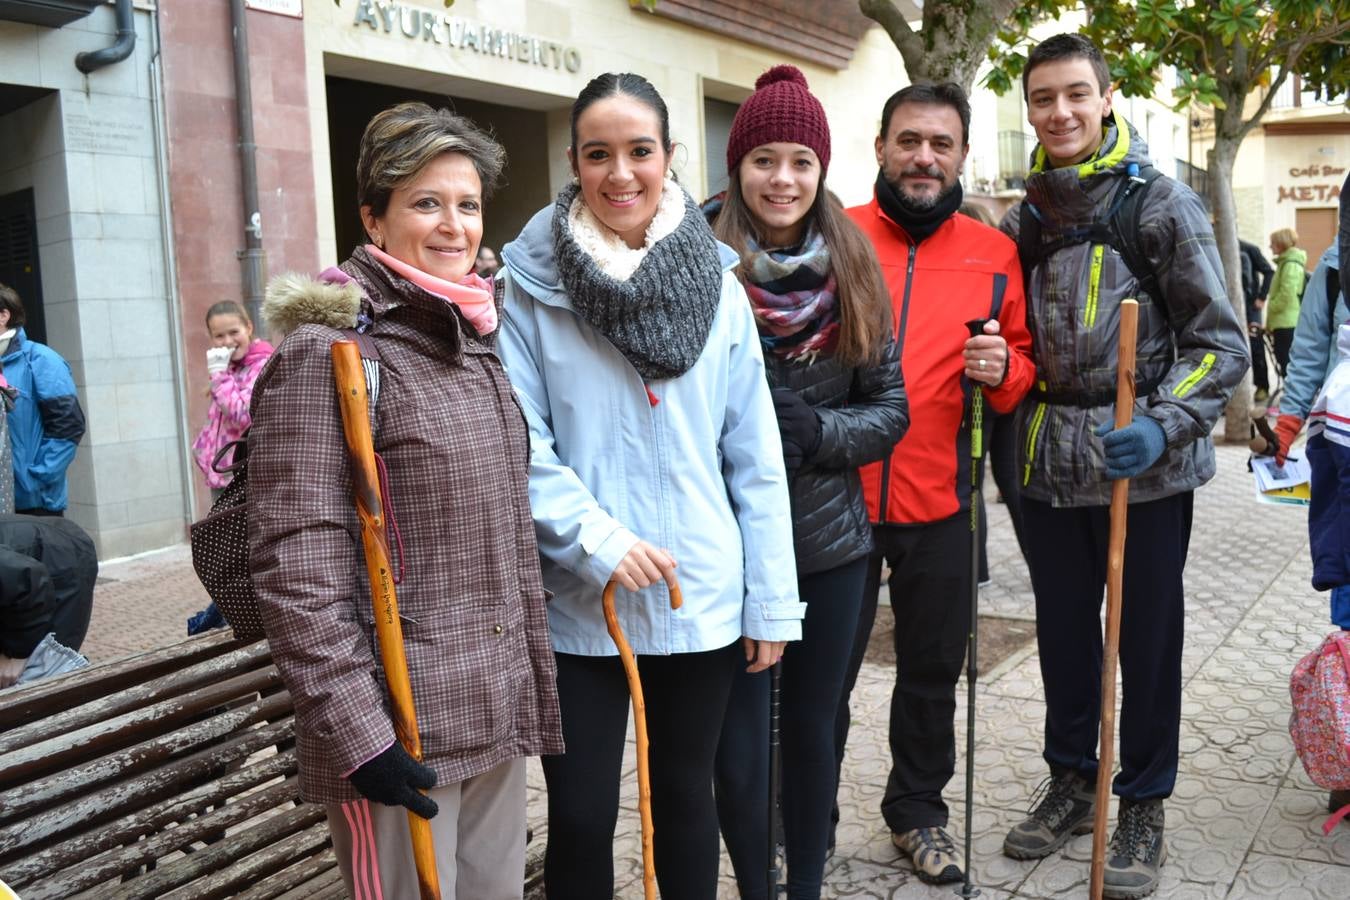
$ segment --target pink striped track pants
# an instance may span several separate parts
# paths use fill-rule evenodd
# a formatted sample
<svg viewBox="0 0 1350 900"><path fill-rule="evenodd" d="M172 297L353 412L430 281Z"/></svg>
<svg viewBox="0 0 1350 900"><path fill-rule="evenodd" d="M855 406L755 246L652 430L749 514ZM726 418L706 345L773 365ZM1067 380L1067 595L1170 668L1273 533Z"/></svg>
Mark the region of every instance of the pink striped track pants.
<svg viewBox="0 0 1350 900"><path fill-rule="evenodd" d="M446 900L519 900L523 893L526 822L526 760L514 759L469 780L434 788L428 794L439 805L439 813L431 821L442 897ZM337 860L352 900L418 900L419 893L410 840L406 809L361 800L325 805Z"/></svg>

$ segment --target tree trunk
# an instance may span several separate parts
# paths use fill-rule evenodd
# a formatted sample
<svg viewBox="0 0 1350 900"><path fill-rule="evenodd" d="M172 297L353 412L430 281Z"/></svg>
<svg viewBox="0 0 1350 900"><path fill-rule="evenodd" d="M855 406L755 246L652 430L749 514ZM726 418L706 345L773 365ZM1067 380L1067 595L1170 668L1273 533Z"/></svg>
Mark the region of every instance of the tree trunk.
<svg viewBox="0 0 1350 900"><path fill-rule="evenodd" d="M1223 121L1225 110L1216 110L1216 141L1209 154L1209 188L1211 207L1214 214L1214 228L1224 272L1229 300L1240 323L1246 328L1246 304L1241 282L1241 270L1236 219L1236 208L1232 185L1233 166L1242 137L1233 137ZM1224 440L1228 443L1247 443L1250 435L1252 384L1250 368L1225 409Z"/></svg>
<svg viewBox="0 0 1350 900"><path fill-rule="evenodd" d="M1014 0L929 0L924 4L921 28L917 32L904 19L892 0L859 0L859 10L883 28L901 53L910 82L955 82L970 94L975 77L998 30L1017 4Z"/></svg>

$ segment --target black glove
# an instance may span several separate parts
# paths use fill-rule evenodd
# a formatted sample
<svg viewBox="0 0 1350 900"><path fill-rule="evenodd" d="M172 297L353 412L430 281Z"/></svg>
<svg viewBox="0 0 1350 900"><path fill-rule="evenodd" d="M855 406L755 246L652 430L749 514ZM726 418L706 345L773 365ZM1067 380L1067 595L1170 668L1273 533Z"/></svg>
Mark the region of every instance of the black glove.
<svg viewBox="0 0 1350 900"><path fill-rule="evenodd" d="M396 740L390 747L355 770L347 777L353 787L365 798L390 806L403 806L425 819L432 819L438 812L438 805L417 789L430 789L436 785L436 775L433 770L415 761Z"/></svg>
<svg viewBox="0 0 1350 900"><path fill-rule="evenodd" d="M780 430L786 468L790 471L796 470L818 450L821 440L821 423L813 408L802 399L798 393L786 388L773 388L772 395Z"/></svg>

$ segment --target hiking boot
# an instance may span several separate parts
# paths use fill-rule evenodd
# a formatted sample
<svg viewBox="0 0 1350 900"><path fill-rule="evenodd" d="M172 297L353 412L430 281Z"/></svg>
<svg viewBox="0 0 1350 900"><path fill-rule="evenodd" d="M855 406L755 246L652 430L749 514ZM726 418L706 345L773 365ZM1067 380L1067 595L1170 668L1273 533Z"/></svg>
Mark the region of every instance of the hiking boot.
<svg viewBox="0 0 1350 900"><path fill-rule="evenodd" d="M1145 897L1155 891L1160 879L1160 869L1166 859L1163 801L1159 799L1139 802L1132 802L1121 798L1116 831L1112 836L1107 852L1103 883L1103 896L1115 900Z"/></svg>
<svg viewBox="0 0 1350 900"><path fill-rule="evenodd" d="M1076 772L1070 771L1048 777L1038 788L1032 799L1033 808L1028 818L1014 827L1006 836L1003 846L1004 855L1014 859L1041 859L1054 852L1075 835L1089 833L1092 829L1095 800L1095 786Z"/></svg>
<svg viewBox="0 0 1350 900"><path fill-rule="evenodd" d="M909 856L916 873L921 880L930 884L944 884L962 881L963 875L953 840L942 827L933 826L917 828L900 834L892 834L892 842L900 850Z"/></svg>

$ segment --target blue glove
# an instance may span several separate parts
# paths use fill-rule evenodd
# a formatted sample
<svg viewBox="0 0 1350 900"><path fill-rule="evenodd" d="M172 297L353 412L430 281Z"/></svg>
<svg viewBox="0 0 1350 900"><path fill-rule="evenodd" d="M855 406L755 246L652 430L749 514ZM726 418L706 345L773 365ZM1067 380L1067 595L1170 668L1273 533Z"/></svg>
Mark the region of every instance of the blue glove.
<svg viewBox="0 0 1350 900"><path fill-rule="evenodd" d="M1113 430L1114 416L1093 431L1097 436L1102 437L1107 467L1107 477L1112 480L1131 478L1147 470L1166 450L1166 437L1162 426L1155 420L1146 416L1135 418L1131 424L1119 430Z"/></svg>

